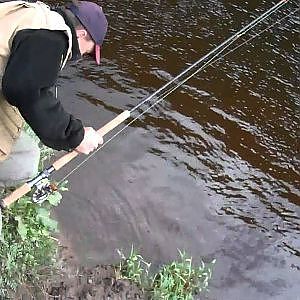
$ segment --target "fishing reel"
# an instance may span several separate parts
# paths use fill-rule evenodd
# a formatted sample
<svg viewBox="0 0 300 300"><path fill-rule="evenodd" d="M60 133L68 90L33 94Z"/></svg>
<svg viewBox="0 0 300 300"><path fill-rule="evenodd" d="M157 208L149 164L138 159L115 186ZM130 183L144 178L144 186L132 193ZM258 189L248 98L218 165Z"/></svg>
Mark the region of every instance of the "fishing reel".
<svg viewBox="0 0 300 300"><path fill-rule="evenodd" d="M56 184L50 183L49 178L48 180L49 176L53 171L54 169L51 165L51 167L47 169L42 172L36 177L27 183L29 184L31 188L34 188L34 191L32 195L32 202L39 204L43 203L48 197L50 194L57 190Z"/></svg>
<svg viewBox="0 0 300 300"><path fill-rule="evenodd" d="M35 190L32 195L32 202L39 204L43 203L48 197L50 194L57 190L57 188L55 184L51 183L50 182L48 178L44 178L37 183L35 185Z"/></svg>

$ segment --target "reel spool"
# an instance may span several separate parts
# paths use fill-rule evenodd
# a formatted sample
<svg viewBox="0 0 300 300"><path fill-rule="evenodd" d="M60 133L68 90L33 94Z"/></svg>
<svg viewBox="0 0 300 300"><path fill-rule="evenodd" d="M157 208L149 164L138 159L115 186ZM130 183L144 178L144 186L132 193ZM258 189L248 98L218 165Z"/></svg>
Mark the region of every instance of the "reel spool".
<svg viewBox="0 0 300 300"><path fill-rule="evenodd" d="M49 178L45 178L41 180L35 185L35 190L32 196L32 202L39 204L43 203L53 191L57 190L57 188L53 183L52 185L48 179Z"/></svg>

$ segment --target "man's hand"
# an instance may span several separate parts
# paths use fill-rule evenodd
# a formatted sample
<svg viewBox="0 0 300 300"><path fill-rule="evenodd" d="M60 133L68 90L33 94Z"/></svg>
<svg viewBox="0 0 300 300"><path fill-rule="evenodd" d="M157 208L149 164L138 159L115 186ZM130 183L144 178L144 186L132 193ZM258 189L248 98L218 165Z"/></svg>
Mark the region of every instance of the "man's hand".
<svg viewBox="0 0 300 300"><path fill-rule="evenodd" d="M97 149L100 144L103 144L103 139L101 135L91 127L84 127L84 137L81 143L75 150L79 152L79 153L88 154L96 149Z"/></svg>

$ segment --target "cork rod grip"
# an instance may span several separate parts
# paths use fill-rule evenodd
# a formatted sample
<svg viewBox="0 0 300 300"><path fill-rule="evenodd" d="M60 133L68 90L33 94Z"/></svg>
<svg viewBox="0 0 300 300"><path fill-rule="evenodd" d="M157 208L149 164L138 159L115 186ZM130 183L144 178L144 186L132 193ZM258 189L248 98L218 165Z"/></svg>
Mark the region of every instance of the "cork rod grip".
<svg viewBox="0 0 300 300"><path fill-rule="evenodd" d="M130 111L126 110L124 111L116 117L101 128L97 131L97 132L103 136L105 135L119 125L128 118L130 117Z"/></svg>
<svg viewBox="0 0 300 300"><path fill-rule="evenodd" d="M73 151L68 153L64 155L53 163L52 165L56 171L60 169L69 162L77 156L80 153L74 150Z"/></svg>
<svg viewBox="0 0 300 300"><path fill-rule="evenodd" d="M7 207L9 206L23 196L29 192L30 192L31 188L27 183L25 183L3 199L4 206Z"/></svg>
<svg viewBox="0 0 300 300"><path fill-rule="evenodd" d="M120 114L97 131L99 133L103 136L112 130L119 125L124 121L130 116L130 111L126 110ZM73 159L79 154L77 151L73 150L72 152L66 154L57 160L53 163L53 166L55 170L59 170L61 168Z"/></svg>

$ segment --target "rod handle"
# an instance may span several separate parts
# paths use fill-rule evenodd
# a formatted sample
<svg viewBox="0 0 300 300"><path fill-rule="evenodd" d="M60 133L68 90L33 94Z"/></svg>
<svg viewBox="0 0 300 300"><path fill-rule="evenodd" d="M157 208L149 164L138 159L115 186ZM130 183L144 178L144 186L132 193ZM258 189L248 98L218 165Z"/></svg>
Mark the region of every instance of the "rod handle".
<svg viewBox="0 0 300 300"><path fill-rule="evenodd" d="M120 114L112 120L96 131L102 136L103 136L105 135L119 125L129 117L130 117L130 111L126 110ZM77 151L73 150L72 152L66 154L57 160L52 164L55 170L59 170L61 168L73 159L79 154Z"/></svg>
<svg viewBox="0 0 300 300"><path fill-rule="evenodd" d="M124 111L112 120L106 124L98 130L97 131L100 135L104 136L109 132L126 120L126 119L130 117L130 111L126 110Z"/></svg>
<svg viewBox="0 0 300 300"><path fill-rule="evenodd" d="M80 153L74 150L73 151L68 153L64 155L60 158L55 161L52 165L56 171L60 169L69 162L77 156Z"/></svg>
<svg viewBox="0 0 300 300"><path fill-rule="evenodd" d="M3 199L2 198L2 203L4 207L8 207L9 206L20 198L25 195L29 192L30 192L31 188L29 184L26 183L24 184L15 190L10 194Z"/></svg>

